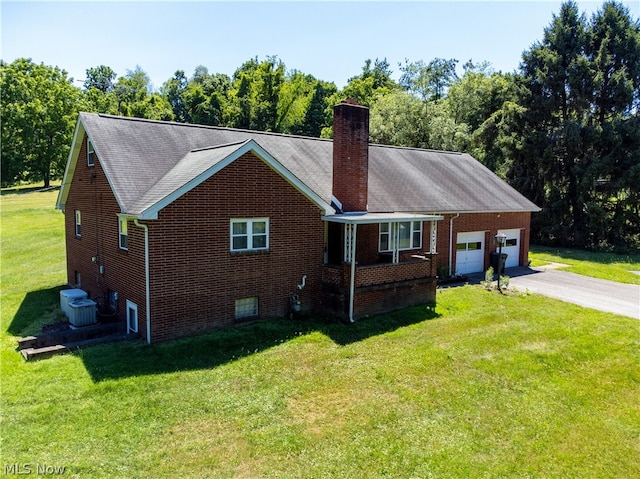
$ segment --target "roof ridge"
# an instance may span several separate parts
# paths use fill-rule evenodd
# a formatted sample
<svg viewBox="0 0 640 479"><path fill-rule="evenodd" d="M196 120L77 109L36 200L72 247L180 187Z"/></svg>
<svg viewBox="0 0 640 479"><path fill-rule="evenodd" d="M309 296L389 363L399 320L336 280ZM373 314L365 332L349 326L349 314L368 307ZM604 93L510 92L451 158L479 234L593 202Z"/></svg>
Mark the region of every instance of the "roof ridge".
<svg viewBox="0 0 640 479"><path fill-rule="evenodd" d="M232 142L218 145L214 145L205 147L197 148L190 150L189 153L202 152L200 151L212 150L231 146L238 145L242 145L252 140L250 139L246 139L240 141Z"/></svg>
<svg viewBox="0 0 640 479"><path fill-rule="evenodd" d="M397 149L409 150L425 152L442 153L451 154L461 156L465 154L464 152L459 152L447 150L443 150L424 148L413 147L394 145L390 145L370 143L369 145L371 146L384 148Z"/></svg>
<svg viewBox="0 0 640 479"><path fill-rule="evenodd" d="M89 113L104 118L108 118L118 120L157 124L180 127L205 129L223 131L243 132L255 135L263 135L279 137L294 138L332 142L333 138L322 138L284 133L237 128L227 127L215 125L205 125L193 123L182 123L174 121L146 119L147 118L129 117L100 113ZM373 143L369 143L369 147L374 147L398 149L451 154L460 156L466 154L463 152L458 152L454 151L396 145L389 145Z"/></svg>
<svg viewBox="0 0 640 479"><path fill-rule="evenodd" d="M127 117L102 113L89 113L104 118L108 118L117 120L130 121L145 123L159 124L169 126L173 126L191 128L196 128L227 131L242 132L253 134L303 139L323 141L325 142L333 140L331 139L308 136L266 131L236 128L214 125L206 125L191 123L182 123L174 121L145 119L147 118Z"/></svg>

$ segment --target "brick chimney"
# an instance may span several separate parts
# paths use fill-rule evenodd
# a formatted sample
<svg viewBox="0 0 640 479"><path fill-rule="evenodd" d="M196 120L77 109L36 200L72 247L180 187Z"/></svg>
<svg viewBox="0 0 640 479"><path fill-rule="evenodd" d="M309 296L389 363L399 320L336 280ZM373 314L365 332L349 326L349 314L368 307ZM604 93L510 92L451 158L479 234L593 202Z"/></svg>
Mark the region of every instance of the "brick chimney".
<svg viewBox="0 0 640 479"><path fill-rule="evenodd" d="M334 107L333 134L333 176L332 191L333 195L342 205L342 212L362 212L367 211L368 195L368 157L369 135L369 109L361 105L356 100L347 100Z"/></svg>

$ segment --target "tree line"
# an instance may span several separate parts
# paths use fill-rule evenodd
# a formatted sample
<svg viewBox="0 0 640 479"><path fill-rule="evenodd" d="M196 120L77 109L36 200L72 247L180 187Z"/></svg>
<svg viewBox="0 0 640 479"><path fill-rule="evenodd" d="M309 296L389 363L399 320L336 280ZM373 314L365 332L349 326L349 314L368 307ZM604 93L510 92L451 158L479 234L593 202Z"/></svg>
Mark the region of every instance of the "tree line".
<svg viewBox="0 0 640 479"><path fill-rule="evenodd" d="M639 249L640 243L640 24L620 2L608 1L589 19L569 0L543 30L542 39L523 52L519 70L510 73L496 72L488 62L466 62L459 76L457 59L436 58L428 62L407 60L398 66L400 79L394 80L391 66L386 59L366 60L359 74L349 79L344 88L296 70L288 70L278 57L248 59L230 76L198 66L189 77L181 69L154 91L148 76L139 66L120 77L105 64L87 69L83 87L76 87L63 69L19 59L10 64L0 61L0 81L2 125L2 186L25 181L45 181L62 176L78 111L82 111L327 138L332 137L332 106L346 98L354 98L371 109L370 137L373 143L468 152L544 209L532 216L532 243L598 249Z"/></svg>

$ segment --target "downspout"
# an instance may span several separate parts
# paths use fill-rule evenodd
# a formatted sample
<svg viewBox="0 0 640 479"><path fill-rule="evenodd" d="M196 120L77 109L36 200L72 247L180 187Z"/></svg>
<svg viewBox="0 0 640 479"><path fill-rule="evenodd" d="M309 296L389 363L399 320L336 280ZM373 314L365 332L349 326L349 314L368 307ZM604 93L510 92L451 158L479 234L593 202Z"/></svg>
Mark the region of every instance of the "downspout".
<svg viewBox="0 0 640 479"><path fill-rule="evenodd" d="M354 303L355 283L356 261L356 250L357 228L357 222L352 225L353 229L352 231L351 266L350 284L349 305L349 322L352 323L354 322L353 311L354 313Z"/></svg>
<svg viewBox="0 0 640 479"><path fill-rule="evenodd" d="M450 220L449 229L449 275L451 278L452 274L452 262L453 242L452 244L453 238L453 220L459 217L461 213L457 213L456 216L452 216Z"/></svg>
<svg viewBox="0 0 640 479"><path fill-rule="evenodd" d="M146 321L147 343L151 344L151 337L150 326L151 322L150 307L150 279L149 256L149 231L147 225L139 223L137 217L134 221L135 225L143 229L145 233L145 298Z"/></svg>

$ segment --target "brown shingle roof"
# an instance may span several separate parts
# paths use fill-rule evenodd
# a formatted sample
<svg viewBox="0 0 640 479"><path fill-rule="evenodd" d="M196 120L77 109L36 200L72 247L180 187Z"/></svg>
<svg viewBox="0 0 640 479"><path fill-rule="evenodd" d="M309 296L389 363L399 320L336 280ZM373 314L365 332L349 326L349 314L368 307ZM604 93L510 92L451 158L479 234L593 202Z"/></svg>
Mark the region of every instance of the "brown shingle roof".
<svg viewBox="0 0 640 479"><path fill-rule="evenodd" d="M138 214L154 203L170 195L182 184L187 183L242 143L252 139L310 189L327 203L331 203L332 167L332 141L328 140L253 131L145 120L86 113L81 113L78 127L86 131L124 213ZM389 212L393 211L446 213L455 212L539 211L538 207L523 196L468 154L375 145L369 145L369 212ZM69 168L78 149L77 144L71 155Z"/></svg>

